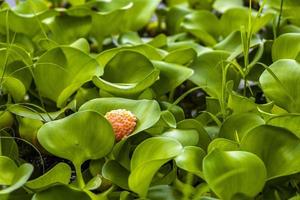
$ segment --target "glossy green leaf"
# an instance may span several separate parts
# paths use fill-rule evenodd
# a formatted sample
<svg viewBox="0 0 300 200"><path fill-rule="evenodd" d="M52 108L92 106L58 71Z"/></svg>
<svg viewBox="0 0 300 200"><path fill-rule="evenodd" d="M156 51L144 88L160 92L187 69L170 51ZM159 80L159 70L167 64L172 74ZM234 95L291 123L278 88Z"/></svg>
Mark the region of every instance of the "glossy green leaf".
<svg viewBox="0 0 300 200"><path fill-rule="evenodd" d="M15 45L7 46L6 44L0 43L0 75L1 73L0 83L7 91L7 93L11 94L15 101L23 101L25 94L31 83L32 77L30 72L29 67L31 67L32 63L30 56L24 49Z"/></svg>
<svg viewBox="0 0 300 200"><path fill-rule="evenodd" d="M40 108L38 108L35 106L28 105L16 104L7 104L8 110L12 113L18 116L35 120L39 120L41 121L48 122L56 119L62 116L66 110L71 109L73 109L75 106L75 101L71 102L65 107L55 112L46 112Z"/></svg>
<svg viewBox="0 0 300 200"><path fill-rule="evenodd" d="M69 165L65 163L61 162L56 165L47 172L41 176L35 179L31 180L26 183L26 187L27 187L33 190L43 190L48 188L54 185L61 184L65 184L65 185L69 184L71 176L71 169Z"/></svg>
<svg viewBox="0 0 300 200"><path fill-rule="evenodd" d="M269 70L265 70L262 74L259 80L263 91L266 96L276 104L290 112L300 112L300 98L297 87L299 84L299 79L297 78L300 74L300 65L297 61L288 59L281 59L269 66Z"/></svg>
<svg viewBox="0 0 300 200"><path fill-rule="evenodd" d="M160 115L160 110L159 106L157 102L152 100L134 100L119 98L99 98L87 102L83 105L81 106L79 110L81 111L88 110L92 110L104 115L108 112L112 110L119 109L125 109L131 111L137 118L137 124L135 129L131 135L135 134L149 128L155 124L159 119Z"/></svg>
<svg viewBox="0 0 300 200"><path fill-rule="evenodd" d="M115 94L121 96L128 96L140 93L141 92L151 86L158 78L159 72L146 57L141 54L134 51L120 51L106 64L104 69L104 73L102 77L94 77L93 81L96 86L110 93Z"/></svg>
<svg viewBox="0 0 300 200"><path fill-rule="evenodd" d="M298 124L300 123L300 115L298 114L288 114L284 115L280 115L275 117L270 118L267 122L267 124L269 124L275 126L281 127L287 129L293 133L299 138L300 138L300 128Z"/></svg>
<svg viewBox="0 0 300 200"><path fill-rule="evenodd" d="M10 185L13 181L14 175L18 168L14 162L14 161L9 158L10 157L1 156L0 159L0 171L4 172L6 173L1 173L0 178L0 184L3 185Z"/></svg>
<svg viewBox="0 0 300 200"><path fill-rule="evenodd" d="M102 180L100 175L96 175L96 176L89 180L87 184L85 185L84 189L89 190L95 190L101 186Z"/></svg>
<svg viewBox="0 0 300 200"><path fill-rule="evenodd" d="M103 175L106 179L110 180L115 184L119 186L124 189L129 189L128 183L129 171L118 163L118 162L114 160L109 160L111 161L106 162L104 166L102 171Z"/></svg>
<svg viewBox="0 0 300 200"><path fill-rule="evenodd" d="M199 147L191 146L186 146L181 153L175 159L176 164L178 167L187 171L195 174L203 178L202 167L202 162L206 154L204 150Z"/></svg>
<svg viewBox="0 0 300 200"><path fill-rule="evenodd" d="M149 186L154 175L161 166L178 155L182 152L183 148L180 143L173 139L162 137L153 137L155 138L150 138L144 141L138 145L133 154L131 162L131 172L128 181L130 189L135 192L141 197L146 197Z"/></svg>
<svg viewBox="0 0 300 200"><path fill-rule="evenodd" d="M203 161L203 171L205 179L211 189L222 199L227 200L234 199L253 198L261 191L264 186L266 178L266 169L263 162L254 154L248 152L240 151L230 151L226 152L216 149L206 156Z"/></svg>
<svg viewBox="0 0 300 200"><path fill-rule="evenodd" d="M221 29L220 28L220 23L218 18L212 13L208 11L200 10L202 11L196 11L190 14L186 15L182 23L183 28L198 38L199 38L200 41L209 46L216 44L216 38L219 34Z"/></svg>
<svg viewBox="0 0 300 200"><path fill-rule="evenodd" d="M50 99L56 102L58 107L63 107L67 100L73 93L79 89L81 85L91 80L93 76L98 76L102 74L103 70L93 58L81 51L76 48L69 47L65 46L54 48L48 51L39 58L34 68L34 72L36 84L39 90L41 95Z"/></svg>
<svg viewBox="0 0 300 200"><path fill-rule="evenodd" d="M300 169L300 162L298 158L300 151L300 139L295 135L289 131L285 129L268 125L262 125L253 129L245 135L241 143L241 149L254 153L260 157L264 162L267 169L267 174L268 180L283 176L298 173Z"/></svg>
<svg viewBox="0 0 300 200"><path fill-rule="evenodd" d="M17 33L22 33L31 37L32 37L41 33L41 28L39 23L37 20L38 17L40 20L50 16L52 16L56 13L48 10L45 10L45 7L41 9L38 9L38 13L34 14L32 12L32 8L30 8L30 4L34 4L33 2L28 5L26 9L18 7L18 6L13 10L2 9L0 12L0 30L2 29L6 30L5 27L7 27L7 23L9 20L9 27L8 25L9 30L10 30Z"/></svg>
<svg viewBox="0 0 300 200"><path fill-rule="evenodd" d="M239 31L235 31L231 33L226 37L226 38L218 43L214 46L214 49L219 50L223 50L231 52L231 54L230 58L234 58L243 53L244 49L241 36L241 32ZM254 48L263 42L256 36L253 36L250 41L249 47L252 48Z"/></svg>
<svg viewBox="0 0 300 200"><path fill-rule="evenodd" d="M165 131L161 136L175 139L180 142L183 146L194 146L198 144L199 139L199 135L197 131L196 130L192 130L174 129L170 129L166 131Z"/></svg>
<svg viewBox="0 0 300 200"><path fill-rule="evenodd" d="M90 16L81 17L71 16L65 14L63 15L58 16L46 20L47 25L51 31L51 33L50 38L60 44L68 44L73 42L79 38L87 36L91 28L92 24L92 20Z"/></svg>
<svg viewBox="0 0 300 200"><path fill-rule="evenodd" d="M297 58L300 63L300 56L299 58L300 48L300 41L299 43L300 37L300 33L288 33L286 34L280 35L274 42L272 48L272 58L274 62L280 59L295 59Z"/></svg>
<svg viewBox="0 0 300 200"><path fill-rule="evenodd" d="M193 70L184 66L170 63L158 61L152 61L153 65L160 71L159 78L159 80L154 83L153 88L155 92L159 95L162 95L168 92L173 90L178 86L188 79L193 73Z"/></svg>
<svg viewBox="0 0 300 200"><path fill-rule="evenodd" d="M100 54L96 56L96 60L103 66L106 66L109 61L118 53L122 51L133 51L143 55L149 59L152 60L161 60L163 57L159 51L151 46L146 44L139 44L141 45L129 46L124 46L116 48L109 49L100 53Z"/></svg>
<svg viewBox="0 0 300 200"><path fill-rule="evenodd" d="M244 4L243 0L215 0L213 4L213 8L217 10L218 11L222 12L226 12L228 10L232 8L241 7L243 7L243 2Z"/></svg>
<svg viewBox="0 0 300 200"><path fill-rule="evenodd" d="M229 139L235 141L239 141L252 129L260 125L265 124L265 121L259 116L255 114L247 113L241 113L243 114L238 114L232 115L226 119L222 125L220 130L219 137L221 137Z"/></svg>
<svg viewBox="0 0 300 200"><path fill-rule="evenodd" d="M10 158L14 160L18 160L19 158L19 149L17 144L13 136L12 136L7 132L4 130L0 131L0 151L2 156L5 156Z"/></svg>
<svg viewBox="0 0 300 200"><path fill-rule="evenodd" d="M56 156L70 160L77 165L81 164L85 161L91 159L98 159L108 154L111 150L113 146L115 138L112 128L109 122L101 115L93 111L81 111L83 112L78 112L67 117L62 119L46 123L39 130L37 136L40 143L46 150Z"/></svg>
<svg viewBox="0 0 300 200"><path fill-rule="evenodd" d="M91 200L91 198L84 192L79 190L73 189L67 186L59 185L61 186L55 186L48 189L35 194L32 199L33 200L54 200L52 199L61 200L69 199L76 200Z"/></svg>
<svg viewBox="0 0 300 200"><path fill-rule="evenodd" d="M230 34L231 32L242 29L240 28L244 26L245 30L248 30L249 13L249 9L245 7L240 7L242 8L233 8L226 10L226 11L222 16L220 22L221 23L223 28L221 33L225 36ZM273 19L274 15L274 13L270 12L266 12L262 14L258 17L256 16L257 14L258 13L253 10L251 12L252 28L252 32L255 33L257 32L269 22Z"/></svg>
<svg viewBox="0 0 300 200"><path fill-rule="evenodd" d="M0 129L11 127L13 124L14 120L13 116L10 112L6 111L0 111Z"/></svg>
<svg viewBox="0 0 300 200"><path fill-rule="evenodd" d="M0 190L0 195L4 194L8 194L22 187L27 181L30 177L33 171L33 167L32 165L27 163L23 164L19 167L9 158L4 156L0 156L0 167L2 172L6 171L3 175L3 172L0 177L0 182L1 186L3 184L7 186L4 189Z"/></svg>
<svg viewBox="0 0 300 200"><path fill-rule="evenodd" d="M169 54L164 57L164 61L167 62L181 65L185 65L189 64L196 58L197 54L197 52L192 48L188 48L184 49L180 49L172 51Z"/></svg>
<svg viewBox="0 0 300 200"><path fill-rule="evenodd" d="M197 85L203 87L203 91L204 89L210 96L218 98L221 94L222 88L222 67L225 68L226 62L225 64L226 59L230 56L230 52L222 51L218 50L218 51L205 52L199 56L198 57L196 61L192 63L190 67L194 70L194 74L190 77L190 80ZM230 72L229 74L230 78L228 77L230 79L234 79L235 75L235 73L231 74Z"/></svg>
<svg viewBox="0 0 300 200"><path fill-rule="evenodd" d="M37 145L37 135L38 129L44 124L39 120L38 120L27 118L19 118L18 123L19 121L19 131L20 137L31 143L35 145Z"/></svg>
<svg viewBox="0 0 300 200"><path fill-rule="evenodd" d="M239 143L236 142L228 139L222 138L217 138L213 140L212 141L209 145L207 149L207 151L208 153L214 150L214 149L218 149L224 151L238 151L239 149Z"/></svg>
<svg viewBox="0 0 300 200"><path fill-rule="evenodd" d="M203 149L206 150L206 149L208 145L211 141L211 139L201 123L194 119L186 119L179 122L178 121L177 127L178 129L185 130L193 130L198 132L199 139L197 145L195 146L199 146Z"/></svg>

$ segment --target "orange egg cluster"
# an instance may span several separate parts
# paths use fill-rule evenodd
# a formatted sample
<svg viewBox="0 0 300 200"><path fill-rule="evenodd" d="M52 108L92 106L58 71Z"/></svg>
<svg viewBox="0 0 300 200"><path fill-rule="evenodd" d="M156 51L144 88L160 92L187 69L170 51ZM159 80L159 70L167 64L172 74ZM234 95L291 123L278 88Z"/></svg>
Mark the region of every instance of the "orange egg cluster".
<svg viewBox="0 0 300 200"><path fill-rule="evenodd" d="M105 118L110 122L113 128L116 138L117 141L121 140L123 137L127 136L133 132L136 126L137 119L135 115L129 111L124 109L119 109L115 110L112 110L110 111L105 114Z"/></svg>

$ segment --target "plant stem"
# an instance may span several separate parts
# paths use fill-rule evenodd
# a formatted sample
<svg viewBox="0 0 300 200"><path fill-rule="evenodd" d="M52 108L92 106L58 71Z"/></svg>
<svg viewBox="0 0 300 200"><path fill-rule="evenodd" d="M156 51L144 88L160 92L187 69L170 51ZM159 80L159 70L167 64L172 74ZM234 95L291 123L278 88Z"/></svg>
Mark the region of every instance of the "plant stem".
<svg viewBox="0 0 300 200"><path fill-rule="evenodd" d="M186 183L183 189L183 196L182 200L188 200L190 199L191 191L190 187L188 187L192 185L193 178L193 174L188 172L186 178Z"/></svg>
<svg viewBox="0 0 300 200"><path fill-rule="evenodd" d="M85 183L82 175L81 169L81 165L79 163L79 165L74 163L76 175L76 179L78 183L80 188L83 189L85 187Z"/></svg>
<svg viewBox="0 0 300 200"><path fill-rule="evenodd" d="M275 39L277 37L279 30L281 20L283 5L283 0L281 0L280 9L279 17L277 23L276 32L276 36Z"/></svg>

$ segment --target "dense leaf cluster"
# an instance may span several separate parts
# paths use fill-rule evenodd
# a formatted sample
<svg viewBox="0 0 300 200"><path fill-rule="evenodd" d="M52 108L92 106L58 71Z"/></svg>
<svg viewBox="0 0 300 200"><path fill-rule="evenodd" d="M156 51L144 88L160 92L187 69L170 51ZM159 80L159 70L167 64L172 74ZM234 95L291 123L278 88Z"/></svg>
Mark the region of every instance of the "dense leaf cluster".
<svg viewBox="0 0 300 200"><path fill-rule="evenodd" d="M12 8L6 3L0 3L0 199L63 200L129 200L138 199L161 200L194 200L299 199L300 169L300 7L300 0L168 0L164 1L156 0L28 0L19 2ZM134 114L137 119L136 127L129 136L117 142L111 123L104 117L107 112L123 108Z"/></svg>

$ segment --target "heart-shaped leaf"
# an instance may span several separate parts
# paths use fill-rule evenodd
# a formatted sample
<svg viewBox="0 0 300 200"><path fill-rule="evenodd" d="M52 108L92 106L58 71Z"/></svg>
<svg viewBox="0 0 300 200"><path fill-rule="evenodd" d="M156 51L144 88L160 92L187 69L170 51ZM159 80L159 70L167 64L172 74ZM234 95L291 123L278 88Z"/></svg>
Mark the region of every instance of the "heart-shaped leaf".
<svg viewBox="0 0 300 200"><path fill-rule="evenodd" d="M266 169L263 162L254 154L248 152L240 151L228 151L226 152L215 149L204 158L203 163L203 171L205 179L212 190L222 199L227 200L236 199L253 198L261 191L264 186L266 178Z"/></svg>
<svg viewBox="0 0 300 200"><path fill-rule="evenodd" d="M268 125L262 125L253 129L245 135L241 142L241 149L254 153L260 157L264 162L267 169L267 174L268 180L287 175L298 173L300 170L300 160L296 158L300 155L300 139L288 130L281 128Z"/></svg>
<svg viewBox="0 0 300 200"><path fill-rule="evenodd" d="M110 93L121 96L131 96L139 93L151 86L158 78L159 74L159 70L155 69L152 63L146 57L139 53L134 51L120 51L107 63L104 69L104 73L102 77L94 77L93 81L96 86Z"/></svg>
<svg viewBox="0 0 300 200"><path fill-rule="evenodd" d="M111 150L113 146L115 138L113 130L109 122L101 115L93 111L81 111L73 114L65 118L47 123L42 126L39 130L37 136L40 143L47 151L59 157L67 159L71 161L77 165L81 165L85 161L91 159L98 159L108 154Z"/></svg>
<svg viewBox="0 0 300 200"><path fill-rule="evenodd" d="M133 135L144 130L149 128L155 124L159 119L160 115L160 108L157 102L153 100L133 100L121 98L99 98L97 99L91 100L82 105L79 110L81 111L88 110L92 110L104 115L108 112L112 110L121 109L125 109L131 111L137 118L137 124L134 131L133 131L131 135Z"/></svg>

